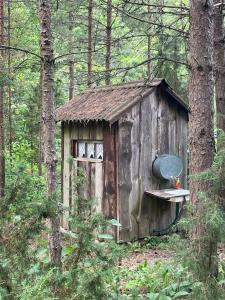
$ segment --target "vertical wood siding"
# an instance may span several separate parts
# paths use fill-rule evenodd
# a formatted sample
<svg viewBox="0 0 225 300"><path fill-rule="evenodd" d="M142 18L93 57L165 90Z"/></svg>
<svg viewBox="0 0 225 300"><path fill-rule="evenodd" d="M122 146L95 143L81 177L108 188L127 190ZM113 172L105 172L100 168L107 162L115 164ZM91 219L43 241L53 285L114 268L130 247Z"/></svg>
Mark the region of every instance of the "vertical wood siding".
<svg viewBox="0 0 225 300"><path fill-rule="evenodd" d="M84 185L79 191L79 194L82 198L87 199L92 199L93 201L93 212L101 213L102 211L103 193L103 180L104 176L103 169L103 163L102 161L90 160L74 159L73 177L77 175L77 168L82 168L83 171L86 178ZM74 188L72 188L72 198L74 202L75 197L73 197L76 192ZM73 182L72 181L71 186L73 186Z"/></svg>
<svg viewBox="0 0 225 300"><path fill-rule="evenodd" d="M71 139L76 140L85 140L102 141L103 139L103 123L91 122L88 123L84 125L80 123L77 123L71 122Z"/></svg>
<svg viewBox="0 0 225 300"><path fill-rule="evenodd" d="M159 180L152 175L152 164L157 155L164 154L175 154L181 156L184 164L184 171L181 179L183 187L186 187L186 172L187 119L187 114L166 97L168 96L159 92L150 95L131 109L119 122L119 151L118 155L119 165L118 179L119 195L119 216L122 227L120 231L120 240L126 241L147 236L157 230L167 227L171 223L175 217L175 204L145 196L145 190L164 188L168 187L168 183Z"/></svg>
<svg viewBox="0 0 225 300"><path fill-rule="evenodd" d="M116 183L116 130L115 126L110 127L103 123L91 122L84 124L71 122L67 123L66 122L62 124L63 132L63 153L62 157L63 161L63 167L62 171L63 175L63 204L65 208L71 207L74 198L73 177L77 174L76 170L80 166L84 171L86 178L85 184L79 192L83 198L94 198L94 206L93 210L96 212L102 213L109 218L117 218L116 191L117 190ZM104 162L91 159L73 159L73 169L71 166L71 161L69 164L69 158L71 155L71 140L82 140L103 141L103 135L105 139L104 146ZM68 216L68 210L66 210L63 219L63 226L68 229L68 224L66 220ZM104 202L103 199L103 194L104 196Z"/></svg>
<svg viewBox="0 0 225 300"><path fill-rule="evenodd" d="M63 206L65 207L65 211L62 222L63 222L63 226L68 229L68 224L67 220L68 216L68 209L70 205L70 175L71 171L69 161L68 162L70 155L70 146L71 132L69 123L63 123L63 130L64 136L63 143L64 141L62 160L63 158L63 170L62 168L63 176L63 180L62 184L63 192Z"/></svg>
<svg viewBox="0 0 225 300"><path fill-rule="evenodd" d="M98 162L81 159L75 159L75 165L83 168L88 179L82 193L87 197L95 197L97 201L95 210L102 213L108 218L120 219L122 226L119 232L115 231L115 237L119 240L128 241L147 236L155 230L167 227L173 220L175 216L175 204L145 196L145 190L167 188L169 183L158 180L152 173L152 164L157 155L164 154L175 154L181 156L184 166L184 171L181 179L183 187L186 188L187 160L187 114L164 94L158 90L153 93L134 106L116 123L110 126L107 122L91 122L86 125L79 123L65 123L63 127L64 134L63 193L63 202L65 206L70 205L71 197L71 169L68 162L71 140L98 140L103 141L104 151L104 162Z"/></svg>
<svg viewBox="0 0 225 300"><path fill-rule="evenodd" d="M118 133L117 135L118 129L117 124L112 124L114 125L110 126L106 123L104 124L103 133L104 163L104 183L103 212L106 217L110 219L117 219L117 139Z"/></svg>

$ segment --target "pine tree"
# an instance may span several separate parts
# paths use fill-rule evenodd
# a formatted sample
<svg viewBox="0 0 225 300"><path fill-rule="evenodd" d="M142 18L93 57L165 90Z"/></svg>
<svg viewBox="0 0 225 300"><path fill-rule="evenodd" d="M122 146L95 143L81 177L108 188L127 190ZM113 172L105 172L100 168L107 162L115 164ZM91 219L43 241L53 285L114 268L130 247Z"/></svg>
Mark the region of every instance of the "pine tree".
<svg viewBox="0 0 225 300"><path fill-rule="evenodd" d="M106 73L105 74L105 84L108 85L110 84L111 78L111 70L110 72L111 64L111 48L112 30L112 0L107 0L107 17L106 36L106 48L105 65L105 69Z"/></svg>
<svg viewBox="0 0 225 300"><path fill-rule="evenodd" d="M44 152L44 157L46 168L47 191L50 201L54 202L56 197L56 164L55 141L55 130L54 107L54 60L51 29L51 11L50 0L40 0L39 5L40 30L41 32L41 41L42 71L42 98L43 110L42 114L43 128ZM59 266L61 265L61 249L60 226L60 218L57 212L50 218L51 224L51 233L49 241L51 261L54 265Z"/></svg>
<svg viewBox="0 0 225 300"><path fill-rule="evenodd" d="M0 197L4 196L5 176L5 168L4 147L4 143L5 145L4 138L4 50L2 50L1 53L0 64L1 72L0 93ZM4 0L0 0L0 42L2 46L4 43Z"/></svg>
<svg viewBox="0 0 225 300"><path fill-rule="evenodd" d="M69 99L72 99L74 95L75 81L75 73L74 66L75 68L74 56L71 54L69 57L69 63L68 61L69 67ZM69 33L69 50L70 54L72 52L73 44L73 38L74 19L74 15L72 11L69 11L69 27L68 25Z"/></svg>
<svg viewBox="0 0 225 300"><path fill-rule="evenodd" d="M93 46L92 48L93 40L92 42L93 36L93 0L89 0L88 7L88 43L87 47L88 53L87 61L88 71L88 75L87 83L88 87L90 87L92 83L93 78L92 77L92 54Z"/></svg>
<svg viewBox="0 0 225 300"><path fill-rule="evenodd" d="M189 62L190 66L189 89L190 119L189 117L190 141L190 169L191 175L195 175L207 170L212 165L214 154L213 112L213 85L214 87L213 77L213 1L197 0L192 0L190 3L190 17ZM192 238L197 242L197 257L204 257L201 267L205 270L202 273L202 280L215 275L216 271L213 257L216 257L216 244L212 241L206 241L205 238L207 234L205 230L204 225L200 222L194 229L192 233ZM197 215L201 215L203 213L199 193L209 190L209 183L194 177L190 181L190 196Z"/></svg>

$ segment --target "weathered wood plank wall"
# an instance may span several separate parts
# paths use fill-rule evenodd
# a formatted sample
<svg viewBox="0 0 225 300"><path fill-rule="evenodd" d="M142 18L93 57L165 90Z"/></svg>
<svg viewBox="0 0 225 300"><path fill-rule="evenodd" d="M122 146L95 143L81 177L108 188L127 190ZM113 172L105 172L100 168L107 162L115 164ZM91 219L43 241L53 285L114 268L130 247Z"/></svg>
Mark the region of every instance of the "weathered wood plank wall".
<svg viewBox="0 0 225 300"><path fill-rule="evenodd" d="M80 123L68 122L63 122L62 125L63 142L62 149L63 153L62 154L62 197L63 205L65 208L65 212L62 221L64 228L68 228L68 224L67 220L69 215L69 208L71 207L72 195L72 191L73 181L72 175L74 175L74 171L71 165L70 156L71 158L71 140L84 140L103 141L103 124L94 122L89 122L88 124L84 125ZM91 180L92 197L96 197L96 204L95 208L98 212L102 209L103 187L103 164L97 164L97 165L92 162L92 164L86 166L84 162L78 163L74 161L77 166L83 165L85 172L87 171L90 176L86 178L88 182ZM86 197L90 194L87 188ZM89 172L89 167L92 168L92 173ZM95 184L93 183L95 180Z"/></svg>
<svg viewBox="0 0 225 300"><path fill-rule="evenodd" d="M64 122L63 125L63 132L64 136L63 143L62 151L63 149L62 157L63 161L62 176L62 181L63 199L63 206L65 207L65 211L64 215L62 219L63 226L68 229L68 224L67 219L69 215L70 200L70 177L71 170L70 165L68 160L70 155L70 147L71 131L69 123Z"/></svg>
<svg viewBox="0 0 225 300"><path fill-rule="evenodd" d="M103 166L103 161L92 160L88 160L84 159L80 158L82 159L74 159L73 165L75 172L73 172L73 176L75 175L76 177L78 168L82 169L86 178L84 184L84 186L80 188L79 192L79 196L83 198L88 200L91 199L93 200L93 212L101 213L102 211L103 195L104 177ZM77 194L77 192L75 188L73 188L72 191ZM76 198L72 196L72 200L73 202ZM73 183L71 183L71 186L73 186Z"/></svg>
<svg viewBox="0 0 225 300"><path fill-rule="evenodd" d="M175 216L175 204L160 200L150 198L144 194L145 190L167 188L168 182L163 182L154 177L152 173L152 164L157 155L168 153L178 155L182 157L184 166L184 171L181 180L184 187L186 187L187 162L186 157L187 151L186 147L187 143L187 113L177 105L169 98L168 94L163 93L158 89L133 107L116 123L110 126L107 122L90 122L85 125L78 123L64 123L63 129L64 133L64 144L63 155L64 159L63 168L63 201L66 206L71 204L71 168L68 162L68 158L71 152L71 140L95 140L103 141L104 151L104 162L100 163L84 160L76 160L77 166L82 166L87 176L87 184L84 188L87 197L96 197L97 201L96 210L103 213L106 217L111 218L119 219L122 224L121 231L114 233L119 240L127 241L147 236L155 230L167 227L173 220Z"/></svg>
<svg viewBox="0 0 225 300"><path fill-rule="evenodd" d="M103 141L103 123L97 122L91 122L91 121L86 124L81 123L77 122L77 123L73 122L69 123L71 124L71 139L74 140L82 140Z"/></svg>
<svg viewBox="0 0 225 300"><path fill-rule="evenodd" d="M118 185L119 199L118 203L119 207L119 218L122 225L119 238L121 240L130 240L136 236L137 236L138 230L136 219L134 215L137 214L138 208L139 184L139 167L140 161L139 157L140 153L139 150L140 144L139 138L140 130L139 126L140 122L139 105L136 105L133 109L122 118L120 119L119 124L119 141L118 164Z"/></svg>
<svg viewBox="0 0 225 300"><path fill-rule="evenodd" d="M115 124L111 126L108 124L104 124L103 133L104 163L104 194L103 211L104 215L108 218L117 218L117 125Z"/></svg>
<svg viewBox="0 0 225 300"><path fill-rule="evenodd" d="M75 123L71 122L64 125L64 152L63 175L63 202L65 207L71 205L72 192L72 171L70 165L69 167L68 159L71 154L71 140L82 140L103 141L104 153L104 162L91 159L74 159L75 169L78 167L82 167L86 177L86 182L82 190L82 196L88 198L95 198L96 200L95 211L103 213L108 219L117 219L118 215L117 210L117 151L118 139L117 135L118 131L117 124L111 126L107 123L101 122L102 123L90 122L85 125L80 123ZM69 226L65 222L66 217L64 220L64 227ZM114 232L116 238L117 232Z"/></svg>
<svg viewBox="0 0 225 300"><path fill-rule="evenodd" d="M122 225L120 232L120 239L126 241L147 236L155 230L167 227L171 223L175 217L175 204L150 198L144 195L145 190L164 188L168 187L168 183L159 180L152 175L152 164L157 155L168 153L178 155L182 157L184 166L184 172L181 179L184 187L186 187L186 167L187 123L187 114L169 99L167 94L158 92L154 92L141 102L134 106L119 122L119 151L118 155L119 167L118 177L119 187L119 214Z"/></svg>

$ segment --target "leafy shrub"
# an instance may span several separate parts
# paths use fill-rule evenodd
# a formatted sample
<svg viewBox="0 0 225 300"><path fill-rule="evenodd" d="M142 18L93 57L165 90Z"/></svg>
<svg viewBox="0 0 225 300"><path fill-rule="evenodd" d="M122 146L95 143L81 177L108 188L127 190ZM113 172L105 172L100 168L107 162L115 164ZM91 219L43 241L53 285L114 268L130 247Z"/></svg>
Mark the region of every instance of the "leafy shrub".
<svg viewBox="0 0 225 300"><path fill-rule="evenodd" d="M198 214L196 214L196 206L190 203L186 206L187 210L187 217L183 219L180 223L186 232L186 239L181 240L181 242L176 243L176 248L179 249L180 260L190 271L196 284L192 291L193 299L198 296L198 300L205 299L216 299L220 300L225 299L225 291L220 283L224 279L224 275L221 271L221 262L217 254L218 244L224 243L225 229L224 191L225 157L225 134L220 131L217 142L218 150L216 154L211 168L203 172L192 177L192 180L201 180L207 182L208 189L198 193ZM197 226L201 231L201 235L199 234L197 239L193 237Z"/></svg>
<svg viewBox="0 0 225 300"><path fill-rule="evenodd" d="M60 285L63 292L64 299L94 299L107 299L108 295L108 291L106 285L106 278L110 272L110 268L116 263L119 258L121 251L121 247L114 242L112 235L107 232L110 228L121 225L115 220L106 220L101 214L95 213L93 208L94 206L95 199L87 199L83 197L81 191L86 179L82 169L78 169L78 176L74 178L73 202L71 206L68 220L71 231L68 232L69 240L65 240L65 245L63 249L63 272L62 272Z"/></svg>
<svg viewBox="0 0 225 300"><path fill-rule="evenodd" d="M57 299L53 294L50 289L51 285L51 280L53 276L54 269L50 269L50 270L45 273L47 274L38 275L32 280L28 279L23 281L22 284L22 291L18 298L21 300L31 300L29 299L38 300L43 299L48 300L52 300Z"/></svg>
<svg viewBox="0 0 225 300"><path fill-rule="evenodd" d="M192 282L188 273L180 264L174 267L174 261L170 262L158 261L152 265L147 263L147 261L143 261L135 270L131 270L127 268L117 269L114 271L115 273L114 277L120 282L119 293L121 297L120 299L140 299L161 300L165 299L168 300L177 299L190 295L191 292Z"/></svg>
<svg viewBox="0 0 225 300"><path fill-rule="evenodd" d="M17 293L16 290L22 281L30 264L35 262L35 258L32 253L32 244L36 235L39 234L43 227L42 216L48 209L48 204L45 195L44 181L42 177L33 176L28 172L26 164L16 163L16 159L14 165L7 168L7 177L5 193L5 197L1 199L0 210L0 270L0 282L1 294L7 293L12 298Z"/></svg>

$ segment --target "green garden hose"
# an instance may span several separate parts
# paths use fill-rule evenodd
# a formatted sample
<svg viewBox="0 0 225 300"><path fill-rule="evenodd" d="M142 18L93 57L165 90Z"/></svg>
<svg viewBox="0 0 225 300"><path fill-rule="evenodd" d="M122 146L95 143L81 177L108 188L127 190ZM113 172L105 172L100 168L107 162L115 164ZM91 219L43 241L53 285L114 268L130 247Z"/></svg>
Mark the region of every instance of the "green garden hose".
<svg viewBox="0 0 225 300"><path fill-rule="evenodd" d="M172 223L167 226L166 228L162 228L158 230L153 230L153 233L162 234L166 232L174 226L180 218L181 215L183 210L183 206L185 201L183 201L181 209L179 209L180 207L179 203L177 201L176 206L176 212L175 217Z"/></svg>

